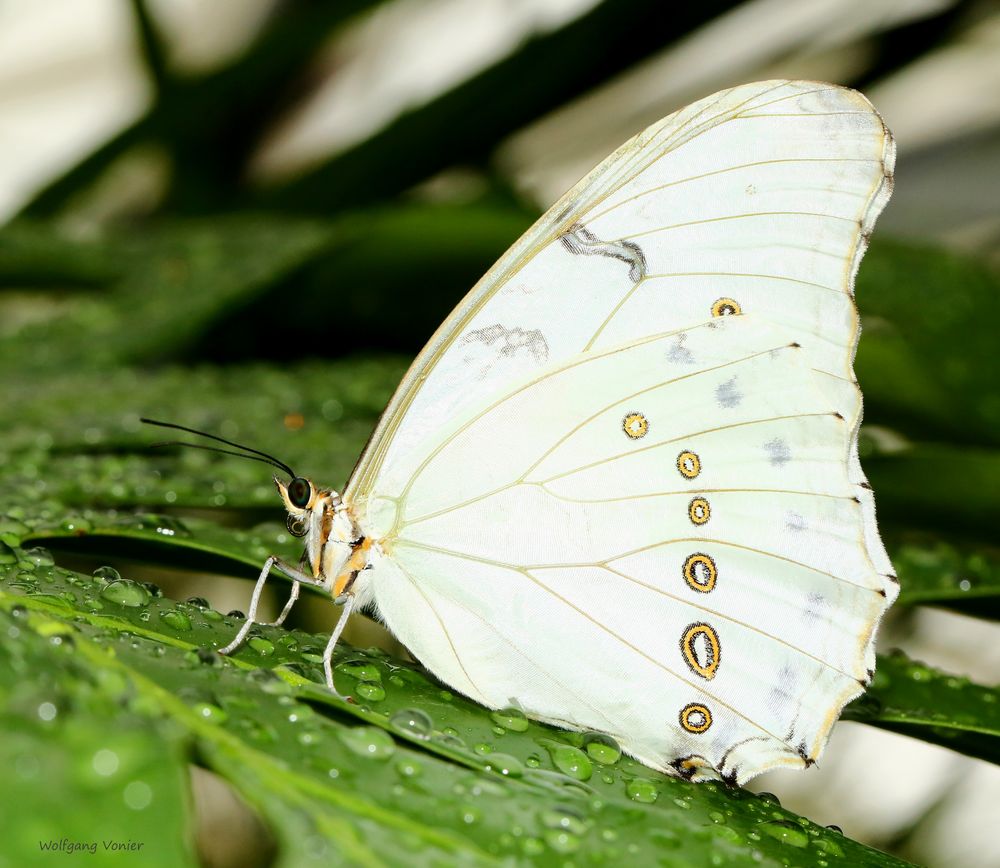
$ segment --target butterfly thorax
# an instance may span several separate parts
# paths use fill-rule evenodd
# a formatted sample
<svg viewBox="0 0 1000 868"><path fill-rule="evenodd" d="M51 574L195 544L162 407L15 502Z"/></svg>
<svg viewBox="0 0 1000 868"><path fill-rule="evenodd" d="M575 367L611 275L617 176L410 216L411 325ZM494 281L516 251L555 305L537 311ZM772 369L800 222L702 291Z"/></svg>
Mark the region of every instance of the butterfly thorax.
<svg viewBox="0 0 1000 868"><path fill-rule="evenodd" d="M288 486L275 479L288 513L289 530L297 535L304 536L305 558L313 575L326 583L335 598L344 593L353 582L358 573L367 566L370 543L361 531L349 505L343 501L339 493L331 489L320 489L303 480L309 487L307 501L299 507L289 495Z"/></svg>

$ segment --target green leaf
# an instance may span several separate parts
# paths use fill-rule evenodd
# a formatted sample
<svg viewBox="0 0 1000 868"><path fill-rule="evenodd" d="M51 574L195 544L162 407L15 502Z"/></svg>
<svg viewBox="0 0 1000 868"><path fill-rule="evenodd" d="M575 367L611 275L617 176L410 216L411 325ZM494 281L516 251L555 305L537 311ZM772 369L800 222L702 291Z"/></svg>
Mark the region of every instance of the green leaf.
<svg viewBox="0 0 1000 868"><path fill-rule="evenodd" d="M274 828L281 848L281 865L331 864L339 859L354 864L498 864L506 860L554 860L579 852L607 863L682 865L742 863L820 865L831 856L845 858L845 864L898 865L902 863L789 813L772 800L718 784L697 785L660 775L621 755L614 744L530 722L517 709L492 713L434 683L419 668L376 652L340 647L335 658L338 690L356 697L348 703L318 686L320 653L326 637L261 627L235 656L224 662L208 651L230 640L239 622L202 607L158 598L128 579L87 578L13 550L18 560L0 567L0 609L13 614L20 632L7 643L38 642L37 634L72 634L72 655L100 679L126 683L134 706L181 729L209 766L232 781ZM52 672L59 672L64 650L53 650Z"/></svg>
<svg viewBox="0 0 1000 868"><path fill-rule="evenodd" d="M897 605L912 605L927 604L944 606L971 615L996 619L1000 617L1000 557L995 550L967 543L953 545L940 538L916 537L891 545L892 561L899 577L901 590Z"/></svg>
<svg viewBox="0 0 1000 868"><path fill-rule="evenodd" d="M997 446L1000 441L1000 404L994 379L995 338L982 324L983 311L990 310L1000 290L1000 276L994 268L942 250L893 242L877 236L858 274L856 296L862 315L863 332L854 366L865 395L865 421L896 429L916 440ZM949 480L953 474L943 466L928 481Z"/></svg>
<svg viewBox="0 0 1000 868"><path fill-rule="evenodd" d="M845 709L843 719L864 722L950 748L959 752L1000 764L1000 694L996 688L974 684L967 678L954 676L912 660L902 652L879 656L875 677L868 692Z"/></svg>
<svg viewBox="0 0 1000 868"><path fill-rule="evenodd" d="M1000 489L1000 451L957 446L953 444L916 443L890 453L861 456L864 470L875 491L880 521L885 527L922 528L938 531L952 531L967 535L980 534L989 539L1000 522L1000 502L995 495Z"/></svg>
<svg viewBox="0 0 1000 868"><path fill-rule="evenodd" d="M196 865L189 839L190 811L186 779L186 739L181 731L138 711L136 697L130 694L127 683L110 671L91 668L76 652L71 627L49 619L31 625L26 611L7 607L0 614L0 728L0 762L5 770L6 796L0 818L4 865L71 864L110 864L117 860L171 868Z"/></svg>

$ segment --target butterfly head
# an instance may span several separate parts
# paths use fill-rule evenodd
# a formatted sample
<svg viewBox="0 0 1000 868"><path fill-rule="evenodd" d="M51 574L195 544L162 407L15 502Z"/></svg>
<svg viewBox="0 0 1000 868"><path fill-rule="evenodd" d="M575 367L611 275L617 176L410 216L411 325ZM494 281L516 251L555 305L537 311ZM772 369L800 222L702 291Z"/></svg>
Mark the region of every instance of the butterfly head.
<svg viewBox="0 0 1000 868"><path fill-rule="evenodd" d="M312 532L317 537L325 537L329 535L330 527L324 527L324 516L332 515L342 503L338 493L330 489L319 488L307 478L293 475L292 479L286 483L275 475L274 481L287 511L286 525L289 533L297 537L303 537Z"/></svg>

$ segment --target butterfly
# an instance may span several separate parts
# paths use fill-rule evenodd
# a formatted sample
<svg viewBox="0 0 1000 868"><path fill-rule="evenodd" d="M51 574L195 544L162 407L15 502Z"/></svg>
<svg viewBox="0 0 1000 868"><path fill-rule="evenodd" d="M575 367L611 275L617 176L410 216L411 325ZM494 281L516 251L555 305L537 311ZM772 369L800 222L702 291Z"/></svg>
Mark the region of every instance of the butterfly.
<svg viewBox="0 0 1000 868"><path fill-rule="evenodd" d="M743 782L769 768L810 766L819 756L842 708L871 682L877 626L899 588L878 533L873 496L860 466L857 439L863 401L851 367L860 332L852 285L876 219L891 194L895 143L873 106L854 90L814 81L767 81L727 89L679 110L630 139L560 199L484 276L434 334L401 381L342 493L319 486L264 453L229 443L277 466L290 480L275 478L292 533L305 539L302 569L269 557L260 574L243 628L222 653L238 649L254 623L263 586L273 566L294 580L283 620L303 584L318 586L344 606L323 658L327 684L333 690L332 652L353 609L369 606L439 680L491 709L517 705L533 718L571 729L604 732L646 765L693 780Z"/></svg>

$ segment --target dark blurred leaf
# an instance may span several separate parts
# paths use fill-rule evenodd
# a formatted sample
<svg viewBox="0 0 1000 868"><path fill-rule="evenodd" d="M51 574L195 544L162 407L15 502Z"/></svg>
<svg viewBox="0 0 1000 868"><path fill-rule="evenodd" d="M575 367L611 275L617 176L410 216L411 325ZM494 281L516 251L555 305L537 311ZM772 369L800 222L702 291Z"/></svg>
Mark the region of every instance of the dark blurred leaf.
<svg viewBox="0 0 1000 868"><path fill-rule="evenodd" d="M152 107L139 118L40 191L21 211L23 216L44 217L59 213L74 196L91 185L115 160L137 144L155 142L173 159L174 173L166 204L174 210L201 211L223 205L232 207L245 172L245 162L263 134L286 107L296 85L335 30L360 13L379 5L383 0L344 0L334 3L313 2L285 3L254 41L227 66L203 75L180 76L170 71L159 54L155 25L146 15L137 19L147 57L152 53L157 91ZM146 4L136 4L141 14Z"/></svg>
<svg viewBox="0 0 1000 868"><path fill-rule="evenodd" d="M307 221L260 219L248 214L226 218L145 227L140 231L122 233L93 244L68 246L59 240L43 242L33 251L29 240L39 227L15 226L0 233L3 239L10 233L23 252L17 265L24 281L32 264L47 282L52 282L51 268L41 262L42 245L50 247L56 260L67 249L70 275L75 261L87 264L92 279L112 262L120 278L99 295L79 294L75 305L60 311L56 318L26 327L0 347L0 365L21 368L64 368L68 365L98 367L127 360L153 362L181 354L199 336L198 325L226 315L235 306L247 303L330 243L334 226Z"/></svg>
<svg viewBox="0 0 1000 868"><path fill-rule="evenodd" d="M995 530L1000 523L1000 500L996 497L1000 487L1000 451L960 447L950 444L917 443L896 452L862 457L865 472L875 491L881 525L891 528L924 528L940 532L951 531L967 536L980 534L987 539L995 536Z"/></svg>
<svg viewBox="0 0 1000 868"><path fill-rule="evenodd" d="M901 590L897 605L939 605L978 617L1000 618L1000 552L966 542L954 545L941 538L919 536L890 545L893 564L899 577Z"/></svg>
<svg viewBox="0 0 1000 868"><path fill-rule="evenodd" d="M54 229L51 224L32 221L16 221L0 228L0 289L28 287L50 287L58 289L107 285L119 275L119 266L110 247L102 244L72 240Z"/></svg>
<svg viewBox="0 0 1000 868"><path fill-rule="evenodd" d="M843 719L864 722L950 748L959 752L1000 764L1000 704L996 687L973 684L968 678L953 676L912 660L902 653L879 656L874 680L868 692L845 708Z"/></svg>
<svg viewBox="0 0 1000 868"><path fill-rule="evenodd" d="M656 0L604 0L587 13L556 30L530 38L507 57L422 106L404 113L369 139L337 155L319 167L275 189L262 192L259 201L267 206L305 211L347 209L391 198L450 166L482 163L504 137L679 39L739 3L726 0L667 6Z"/></svg>
<svg viewBox="0 0 1000 868"><path fill-rule="evenodd" d="M855 366L865 397L865 422L896 428L916 440L937 440L968 444L1000 445L1000 396L995 375L996 340L990 329L983 327L984 311L991 311L1000 290L1000 274L963 256L877 239L863 261L858 279L857 298L862 314L863 330ZM941 467L928 482L949 478L949 468Z"/></svg>
<svg viewBox="0 0 1000 868"><path fill-rule="evenodd" d="M872 40L871 56L863 72L845 83L862 91L870 86L945 44L954 40L963 23L970 18L969 13L978 5L977 0L952 0L928 9L930 14L913 19L908 19L902 24L879 32Z"/></svg>
<svg viewBox="0 0 1000 868"><path fill-rule="evenodd" d="M311 355L337 356L361 351L386 350L416 354L456 304L500 255L531 223L534 215L511 208L498 208L414 205L346 215L334 222L333 241L266 294L236 310L235 315L210 321L201 341L189 351L193 357L221 361Z"/></svg>

